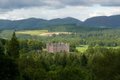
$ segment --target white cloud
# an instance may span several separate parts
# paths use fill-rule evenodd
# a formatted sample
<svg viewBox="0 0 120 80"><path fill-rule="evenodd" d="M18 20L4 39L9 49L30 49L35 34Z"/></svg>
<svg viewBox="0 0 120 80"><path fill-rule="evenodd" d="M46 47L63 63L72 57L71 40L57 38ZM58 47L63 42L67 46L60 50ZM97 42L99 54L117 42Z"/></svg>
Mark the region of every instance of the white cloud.
<svg viewBox="0 0 120 80"><path fill-rule="evenodd" d="M93 7L91 13L89 13L90 18L91 17L96 16L106 16L115 15L119 15L120 13L120 7L103 7L96 5L98 6L94 6L94 9Z"/></svg>
<svg viewBox="0 0 120 80"><path fill-rule="evenodd" d="M0 19L13 19L11 20L17 19L21 19L34 17L39 18L47 19L60 18L69 17L73 17L81 20L85 20L87 18L95 16L104 16L102 15L106 16L118 14L120 14L120 7L103 7L96 5L95 6L87 7L83 6L85 7L81 6L68 6L63 8L57 9L50 9L47 7L37 7L27 8L15 9L12 11L7 12L3 13L0 14Z"/></svg>
<svg viewBox="0 0 120 80"><path fill-rule="evenodd" d="M58 8L63 8L67 6L91 6L97 4L104 6L120 6L120 0L0 0L0 9L4 9L8 10L8 11L12 9L12 10L15 9L25 8L36 7L46 7L47 6L55 9Z"/></svg>

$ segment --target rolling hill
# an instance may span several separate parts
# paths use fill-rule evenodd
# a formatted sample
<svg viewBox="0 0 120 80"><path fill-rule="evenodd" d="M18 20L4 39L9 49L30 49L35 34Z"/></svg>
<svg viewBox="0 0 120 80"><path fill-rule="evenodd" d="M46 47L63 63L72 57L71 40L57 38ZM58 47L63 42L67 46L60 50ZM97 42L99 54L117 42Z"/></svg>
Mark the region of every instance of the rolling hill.
<svg viewBox="0 0 120 80"><path fill-rule="evenodd" d="M62 18L64 19L59 18L50 20L46 20L42 19L32 18L20 20L13 20L15 21L7 20L0 20L0 29L39 29L47 27L55 26L62 25L67 25L68 24L69 25L76 24L74 25L78 24L82 23L82 22L74 18L68 17L66 18Z"/></svg>
<svg viewBox="0 0 120 80"><path fill-rule="evenodd" d="M83 22L77 19L71 17L63 18L58 18L50 20L41 19L37 18L31 18L20 20L12 20L14 21L10 20L2 20L1 18L0 23L0 29L14 29L18 30L29 29L45 29L49 27L50 28L54 27L52 26L56 27L64 25L68 25L66 26L69 28L68 26L71 25L72 25L74 29L77 25L77 29L79 26L81 29L81 25L83 28L83 26L90 27L99 27L97 28L102 27L107 27L116 28L120 28L120 15L115 15L113 16L100 16L89 18Z"/></svg>
<svg viewBox="0 0 120 80"><path fill-rule="evenodd" d="M84 22L83 23L82 25L87 26L101 27L110 27L115 28L116 27L120 27L120 15L116 15L112 16L103 16L93 17L88 19Z"/></svg>

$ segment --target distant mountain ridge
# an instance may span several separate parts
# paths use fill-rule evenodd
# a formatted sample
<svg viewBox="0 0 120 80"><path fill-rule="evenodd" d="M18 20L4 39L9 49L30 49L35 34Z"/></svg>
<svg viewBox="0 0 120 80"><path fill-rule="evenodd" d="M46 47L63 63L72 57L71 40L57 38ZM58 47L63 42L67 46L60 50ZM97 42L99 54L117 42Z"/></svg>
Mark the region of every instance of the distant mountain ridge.
<svg viewBox="0 0 120 80"><path fill-rule="evenodd" d="M86 20L84 20L86 21L82 24L86 26L91 26L104 27L120 27L120 15L115 15L111 16L100 16L89 18Z"/></svg>
<svg viewBox="0 0 120 80"><path fill-rule="evenodd" d="M66 24L71 25L75 24L74 25L83 23L77 19L69 17L66 18L62 18L64 19L59 18L55 19L47 20L35 18L31 18L19 20L13 20L15 21L9 20L0 20L0 29L29 29L42 28L51 26L64 25L68 25Z"/></svg>
<svg viewBox="0 0 120 80"><path fill-rule="evenodd" d="M80 26L95 27L110 27L114 28L119 27L120 29L120 15L115 15L113 16L100 16L89 18L83 22L77 19L70 17L63 18L59 18L48 20L36 18L31 18L19 20L12 20L14 21L10 20L2 20L1 18L0 23L0 29L39 29L47 27L55 26L64 25L71 25Z"/></svg>

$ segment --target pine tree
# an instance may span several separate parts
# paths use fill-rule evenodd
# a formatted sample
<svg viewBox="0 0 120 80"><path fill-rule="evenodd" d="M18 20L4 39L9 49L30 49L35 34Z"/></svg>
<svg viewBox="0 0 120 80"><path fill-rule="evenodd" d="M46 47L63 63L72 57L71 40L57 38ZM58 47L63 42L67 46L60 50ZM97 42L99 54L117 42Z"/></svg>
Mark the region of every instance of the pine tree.
<svg viewBox="0 0 120 80"><path fill-rule="evenodd" d="M0 40L0 56L4 55L4 48Z"/></svg>
<svg viewBox="0 0 120 80"><path fill-rule="evenodd" d="M81 57L81 66L87 66L88 61L87 57L83 54Z"/></svg>
<svg viewBox="0 0 120 80"><path fill-rule="evenodd" d="M8 50L6 51L9 56L13 58L18 58L19 56L19 43L16 36L15 32L14 32L10 41L9 41L6 49Z"/></svg>

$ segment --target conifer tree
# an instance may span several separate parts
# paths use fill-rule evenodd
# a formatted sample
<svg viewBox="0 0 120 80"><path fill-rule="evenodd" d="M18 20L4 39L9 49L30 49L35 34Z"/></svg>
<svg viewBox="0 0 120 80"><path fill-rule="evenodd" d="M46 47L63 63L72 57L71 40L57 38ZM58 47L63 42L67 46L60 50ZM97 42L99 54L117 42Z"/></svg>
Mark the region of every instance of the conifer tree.
<svg viewBox="0 0 120 80"><path fill-rule="evenodd" d="M81 57L81 66L86 66L88 62L88 61L87 57L83 54Z"/></svg>
<svg viewBox="0 0 120 80"><path fill-rule="evenodd" d="M8 44L7 47L7 53L10 57L14 58L18 58L19 56L19 41L17 39L15 32L14 32L11 39Z"/></svg>
<svg viewBox="0 0 120 80"><path fill-rule="evenodd" d="M4 55L4 48L0 40L0 56Z"/></svg>

